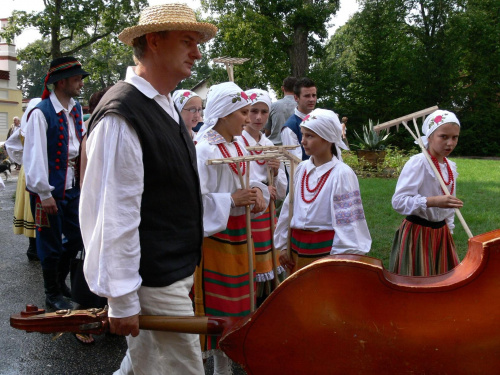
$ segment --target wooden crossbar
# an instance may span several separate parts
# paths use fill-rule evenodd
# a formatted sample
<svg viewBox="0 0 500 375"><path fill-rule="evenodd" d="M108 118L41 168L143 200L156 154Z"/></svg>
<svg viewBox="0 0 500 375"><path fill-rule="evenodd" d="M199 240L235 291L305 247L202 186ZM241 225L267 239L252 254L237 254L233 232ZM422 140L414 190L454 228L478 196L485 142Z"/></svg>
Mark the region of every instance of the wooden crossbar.
<svg viewBox="0 0 500 375"><path fill-rule="evenodd" d="M439 109L438 106L434 106L406 115L401 117L393 120L388 121L378 125L374 126L373 130L377 132L381 131L381 130L389 128L393 126L396 126L408 121L421 117L423 117Z"/></svg>

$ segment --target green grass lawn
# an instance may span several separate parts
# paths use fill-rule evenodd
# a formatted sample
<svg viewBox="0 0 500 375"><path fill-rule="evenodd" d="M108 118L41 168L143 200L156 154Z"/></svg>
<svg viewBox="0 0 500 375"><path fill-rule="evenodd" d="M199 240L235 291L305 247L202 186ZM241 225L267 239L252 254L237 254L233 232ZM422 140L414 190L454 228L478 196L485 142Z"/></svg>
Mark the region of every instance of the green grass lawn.
<svg viewBox="0 0 500 375"><path fill-rule="evenodd" d="M457 180L457 197L465 203L461 211L463 216L473 235L478 235L496 229L500 229L500 160L453 159L457 164L459 176ZM360 178L359 180L364 209L368 225L373 241L371 251L368 255L382 260L387 269L394 234L404 217L392 209L391 200L397 181L396 179L371 178ZM456 244L459 257L462 261L467 251L467 242L468 238L459 220L455 217L455 228L453 236Z"/></svg>

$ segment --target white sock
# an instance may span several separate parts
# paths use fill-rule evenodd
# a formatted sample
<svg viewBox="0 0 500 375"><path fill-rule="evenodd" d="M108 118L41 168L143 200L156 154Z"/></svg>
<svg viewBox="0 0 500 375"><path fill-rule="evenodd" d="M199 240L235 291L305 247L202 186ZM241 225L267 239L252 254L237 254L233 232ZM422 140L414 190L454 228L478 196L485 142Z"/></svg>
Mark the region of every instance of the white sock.
<svg viewBox="0 0 500 375"><path fill-rule="evenodd" d="M228 357L221 353L218 353L214 354L214 375L229 375L231 374L230 361Z"/></svg>

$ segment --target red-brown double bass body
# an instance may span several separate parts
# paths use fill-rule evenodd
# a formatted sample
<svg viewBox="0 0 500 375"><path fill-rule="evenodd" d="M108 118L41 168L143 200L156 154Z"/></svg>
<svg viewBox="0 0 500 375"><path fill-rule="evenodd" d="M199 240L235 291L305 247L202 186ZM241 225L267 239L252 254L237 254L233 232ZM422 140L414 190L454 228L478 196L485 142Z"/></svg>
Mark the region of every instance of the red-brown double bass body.
<svg viewBox="0 0 500 375"><path fill-rule="evenodd" d="M413 277L399 276L386 271L379 260L364 256L348 255L330 256L301 269L283 282L254 313L244 318L182 318L140 316L140 328L192 333L221 334L220 347L232 359L242 365L249 375L282 374L355 374L390 375L469 374L500 374L500 229L469 239L469 251L462 263L446 274L430 277ZM103 333L107 328L107 311L71 311L46 314L33 306L23 313L11 315L11 326L31 332L86 332Z"/></svg>
<svg viewBox="0 0 500 375"><path fill-rule="evenodd" d="M251 317L237 323L220 341L220 346L233 360L244 365L249 374L429 374L500 374L500 229L470 239L468 252L462 263L446 274L430 277L408 277L395 275L385 270L380 261L369 257L344 255L328 257L300 270L285 281Z"/></svg>

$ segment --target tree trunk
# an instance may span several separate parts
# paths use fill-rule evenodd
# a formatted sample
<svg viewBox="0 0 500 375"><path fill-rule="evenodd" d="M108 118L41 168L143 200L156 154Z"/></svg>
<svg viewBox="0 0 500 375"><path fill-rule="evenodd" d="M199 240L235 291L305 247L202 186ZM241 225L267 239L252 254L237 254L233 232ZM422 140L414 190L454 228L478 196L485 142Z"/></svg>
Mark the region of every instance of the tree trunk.
<svg viewBox="0 0 500 375"><path fill-rule="evenodd" d="M308 68L308 45L307 41L308 35L308 31L306 27L302 25L296 27L293 37L293 44L291 48L290 59L291 65L292 75L296 77L303 77L307 74Z"/></svg>
<svg viewBox="0 0 500 375"><path fill-rule="evenodd" d="M53 60L62 56L60 38L60 20L62 16L61 13L62 9L62 0L55 0L54 5L54 20L56 21L51 24L51 56Z"/></svg>

